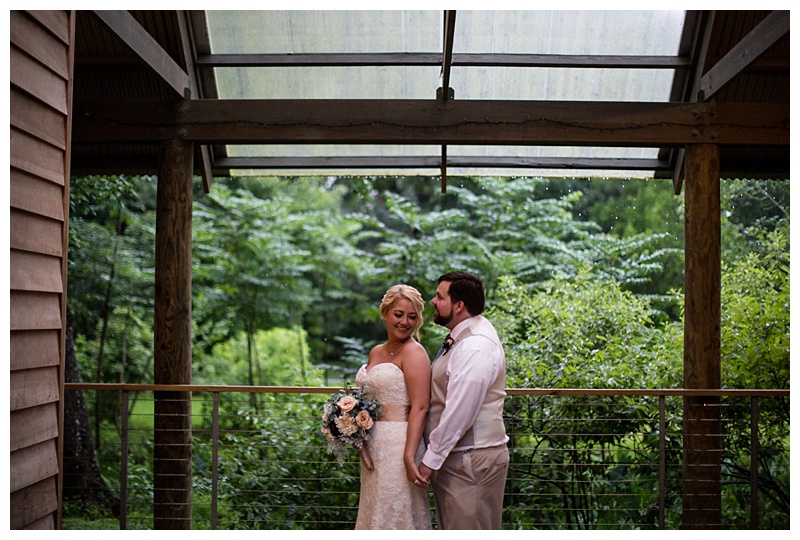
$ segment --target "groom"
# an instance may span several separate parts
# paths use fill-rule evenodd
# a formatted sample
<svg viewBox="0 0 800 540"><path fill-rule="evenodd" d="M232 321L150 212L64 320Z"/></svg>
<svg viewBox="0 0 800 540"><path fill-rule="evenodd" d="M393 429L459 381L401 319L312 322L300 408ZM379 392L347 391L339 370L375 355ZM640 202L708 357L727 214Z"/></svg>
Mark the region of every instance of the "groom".
<svg viewBox="0 0 800 540"><path fill-rule="evenodd" d="M433 489L438 522L440 529L500 529L505 482L509 465L508 441L502 417L505 394L505 357L502 345L492 324L481 315L485 306L485 293L482 279L468 272L451 272L441 276L432 302L435 308L434 322L451 330L432 367L431 401L425 435L428 447L419 468L422 477L430 480Z"/></svg>

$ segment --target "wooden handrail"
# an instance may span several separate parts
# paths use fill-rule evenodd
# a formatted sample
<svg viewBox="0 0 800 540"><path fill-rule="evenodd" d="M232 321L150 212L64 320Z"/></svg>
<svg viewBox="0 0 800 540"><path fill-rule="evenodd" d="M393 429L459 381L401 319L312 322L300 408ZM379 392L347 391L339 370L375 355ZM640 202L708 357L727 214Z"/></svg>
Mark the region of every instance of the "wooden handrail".
<svg viewBox="0 0 800 540"><path fill-rule="evenodd" d="M601 396L707 396L730 397L789 397L791 391L787 389L586 389L564 388L535 388L531 389L515 388L507 388L505 392L509 395L529 396L540 395ZM198 392L235 393L247 392L254 393L268 393L327 394L341 390L343 386L313 387L291 386L259 386L151 384L105 383L68 383L65 384L65 390L145 391L175 391Z"/></svg>

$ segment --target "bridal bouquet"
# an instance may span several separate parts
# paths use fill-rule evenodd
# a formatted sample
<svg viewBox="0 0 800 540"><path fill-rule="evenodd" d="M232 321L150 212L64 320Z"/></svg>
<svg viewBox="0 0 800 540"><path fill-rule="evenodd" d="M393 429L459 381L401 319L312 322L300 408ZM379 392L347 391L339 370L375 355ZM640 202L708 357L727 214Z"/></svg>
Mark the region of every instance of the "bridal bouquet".
<svg viewBox="0 0 800 540"><path fill-rule="evenodd" d="M370 431L378 417L380 413L380 407L376 399L365 396L365 389L358 386L354 388L347 385L344 389L330 397L325 404L321 430L328 443L328 452L337 456L339 463L343 463L346 455L351 447L365 454L365 444L370 438ZM369 464L368 457L364 460Z"/></svg>

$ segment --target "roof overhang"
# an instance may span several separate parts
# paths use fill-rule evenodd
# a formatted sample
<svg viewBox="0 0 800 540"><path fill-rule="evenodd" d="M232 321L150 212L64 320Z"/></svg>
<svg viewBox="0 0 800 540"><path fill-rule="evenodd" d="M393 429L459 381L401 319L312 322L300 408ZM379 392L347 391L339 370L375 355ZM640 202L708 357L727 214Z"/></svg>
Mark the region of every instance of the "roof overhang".
<svg viewBox="0 0 800 540"><path fill-rule="evenodd" d="M197 164L209 187L213 176L238 172L262 174L350 174L361 172L440 174L457 171L576 175L605 174L670 176L680 190L683 146L707 142L721 146L721 171L726 175L789 178L789 12L686 12L677 55L591 55L454 52L453 44L458 34L455 11L441 13L441 52L265 53L213 54L206 13L201 11L117 12L97 11L78 18L73 136L73 172L101 172L115 166L118 172L154 173L159 142L175 138L196 142L198 154ZM449 85L455 70L478 67L525 69L674 70L668 102L460 99ZM441 78L429 99L307 99L219 99L218 70L230 68L296 70L344 67L436 67ZM589 154L578 154L579 148L592 148Z"/></svg>

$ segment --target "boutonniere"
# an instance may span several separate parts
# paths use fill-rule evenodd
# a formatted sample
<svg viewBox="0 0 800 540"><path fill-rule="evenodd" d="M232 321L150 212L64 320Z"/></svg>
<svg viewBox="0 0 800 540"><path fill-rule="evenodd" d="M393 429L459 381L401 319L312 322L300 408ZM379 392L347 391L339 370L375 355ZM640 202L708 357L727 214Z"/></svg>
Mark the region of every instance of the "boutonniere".
<svg viewBox="0 0 800 540"><path fill-rule="evenodd" d="M442 354L444 354L454 345L455 341L455 339L450 335L448 335L443 342L442 346L443 348Z"/></svg>

